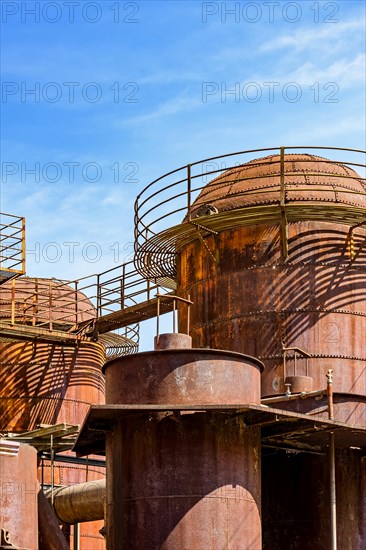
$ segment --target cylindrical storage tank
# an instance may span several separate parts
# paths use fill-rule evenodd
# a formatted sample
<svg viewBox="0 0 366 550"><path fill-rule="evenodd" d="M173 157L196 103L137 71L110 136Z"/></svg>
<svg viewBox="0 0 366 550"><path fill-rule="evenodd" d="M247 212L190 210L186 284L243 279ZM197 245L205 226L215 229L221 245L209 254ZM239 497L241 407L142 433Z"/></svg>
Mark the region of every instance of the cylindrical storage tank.
<svg viewBox="0 0 366 550"><path fill-rule="evenodd" d="M259 403L261 364L258 360L235 353L205 349L171 349L165 335L161 342L166 349L138 354L108 362L105 368L106 380L106 402L111 405L120 403L162 405L168 409L170 405L202 405L202 410L183 410L179 413L146 411L140 415L130 415L116 423L113 430L107 432L107 549L112 550L148 548L152 550L211 549L231 549L252 550L261 546L260 493L260 431L258 427L248 428L239 416L205 411L205 405Z"/></svg>
<svg viewBox="0 0 366 550"><path fill-rule="evenodd" d="M326 219L327 208L334 206L360 210L366 207L365 183L354 171L347 167L319 157L292 154L284 156L284 206L282 224L266 220L267 209L277 203L280 208L280 156L266 157L226 172L208 184L192 207L192 219L204 226L205 222L195 217L205 204L216 208L221 221L218 233L204 235L205 247L199 238L184 245L178 256L178 293L185 298L188 294L193 302L190 312L190 332L195 346L229 349L259 357L265 364L262 380L262 397L285 393L285 377L308 376L307 386L313 390L326 388L327 369L333 369L333 386L335 392L366 396L365 367L366 316L365 245L366 227L360 225L350 232L350 225ZM298 355L295 373L293 353L288 353L284 368L283 347L298 347L310 354L309 360ZM251 225L241 223L244 211L248 207L257 209ZM186 308L180 305L180 327L187 327ZM359 420L366 426L366 409ZM336 418L343 418L341 410L336 409ZM308 212L308 204L314 209ZM297 216L298 221L290 221Z"/></svg>
<svg viewBox="0 0 366 550"><path fill-rule="evenodd" d="M218 350L204 349L166 349L157 351L145 352L116 359L107 363L105 368L106 386L106 404L113 404L123 403L128 404L140 403L145 404L250 404L260 404L260 377L262 369L262 363L254 358L237 353Z"/></svg>
<svg viewBox="0 0 366 550"><path fill-rule="evenodd" d="M46 343L35 340L11 341L2 340L0 344L0 432L22 432L35 429L41 424L50 424L64 423L81 426L91 404L104 404L105 383L101 369L105 361L105 349L100 343L87 341ZM49 322L52 321L52 330L67 332L76 323L91 320L95 317L95 309L86 296L66 285L53 280L24 278L15 281L15 307L13 312L15 323L21 325L50 327ZM54 481L55 485L68 485L96 480L105 476L105 469L55 462ZM104 522L84 523L80 528L81 550L103 550L106 542L99 532ZM2 305L2 319L9 320L11 309L11 290L12 282L8 282L0 287L0 301ZM43 478L44 484L51 484L51 470L49 461L43 461L39 468L39 479Z"/></svg>
<svg viewBox="0 0 366 550"><path fill-rule="evenodd" d="M259 357L266 366L262 375L262 397L285 393L285 382L294 382L294 391L326 389L326 371L333 369L334 419L366 427L366 269L366 226L362 215L366 210L366 182L350 167L315 156L290 154L259 159L226 172L208 184L198 197L191 210L192 221L200 224L201 238L190 239L179 249L177 265L178 294L193 301L190 311L190 333L194 345L229 349ZM280 456L266 455L263 465L263 516L264 548L271 550L327 547L330 542L330 516L320 519L305 511L324 509L324 498L328 499L329 477L326 459L316 458L320 474L316 479L317 493L306 480L314 475L312 455L300 455L299 460L284 453ZM338 536L338 547L359 550L365 547L365 512L364 488L357 478L346 477L351 467L364 478L365 463L358 452L346 451L344 463L337 462ZM270 405L328 418L328 407L326 397L290 401ZM187 327L187 310L180 305L179 327ZM304 494L291 491L299 477L299 463ZM307 352L309 359L297 353L295 371L295 353L284 349L294 347ZM204 232L205 222L211 230ZM353 497L342 498L346 492ZM203 210L205 218L198 218ZM207 209L211 212L208 223ZM282 483L284 490L277 490Z"/></svg>

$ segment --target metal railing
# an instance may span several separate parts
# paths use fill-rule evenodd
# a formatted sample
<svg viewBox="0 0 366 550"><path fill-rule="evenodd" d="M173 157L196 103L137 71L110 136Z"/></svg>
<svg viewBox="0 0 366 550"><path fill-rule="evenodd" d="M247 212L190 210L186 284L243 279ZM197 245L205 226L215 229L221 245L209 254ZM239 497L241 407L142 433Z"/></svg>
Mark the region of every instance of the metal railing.
<svg viewBox="0 0 366 550"><path fill-rule="evenodd" d="M176 253L202 229L214 233L216 228L224 228L230 216L238 224L283 222L288 211L290 221L301 219L342 219L351 226L365 220L366 193L365 174L365 150L329 147L299 146L248 150L208 158L175 169L151 182L138 196L135 203L135 265L139 272L148 278L165 277L175 278L175 267ZM226 198L239 200L241 204L235 214L235 220L231 208L216 208L215 203L221 207ZM309 163L309 169L298 171L292 163L300 153L300 163ZM294 190L298 193L313 193L309 200L294 198ZM347 183L356 179L361 183L359 192ZM334 170L334 164L342 165L343 174ZM206 197L212 192L215 196L208 206ZM316 170L317 162L321 163L323 170ZM203 220L203 227L196 222L198 217ZM220 187L225 188L225 194L220 196ZM325 175L328 183L319 181ZM304 200L300 208L295 203ZM227 191L231 185L232 191Z"/></svg>
<svg viewBox="0 0 366 550"><path fill-rule="evenodd" d="M97 301L98 318L104 316L119 310L122 310L154 299L156 294L162 289L167 288L173 289L175 286L169 286L169 282L162 280L153 282L140 275L136 269L133 261L131 261L96 275L96 285L98 290Z"/></svg>
<svg viewBox="0 0 366 550"><path fill-rule="evenodd" d="M0 278L4 279L8 279L25 273L25 218L3 213L0 213Z"/></svg>
<svg viewBox="0 0 366 550"><path fill-rule="evenodd" d="M156 299L156 294L167 289L166 281L156 282L146 281L136 270L132 261L102 272L71 281L22 277L7 282L0 287L0 322L12 327L15 331L20 327L35 327L49 332L58 331L83 337L88 336L96 338L98 334L98 321L116 312L121 318L114 324L122 329L117 332L110 332L100 340L110 349L107 354L110 358L120 352L129 353L136 351L139 339L139 326L137 322L126 326L122 320L123 312Z"/></svg>
<svg viewBox="0 0 366 550"><path fill-rule="evenodd" d="M96 319L96 310L92 302L93 296L90 291L87 296L85 292L92 290L95 285L89 283L81 285L81 281L62 281L54 279L43 279L22 277L6 283L0 287L1 319L13 325L20 324L49 329L49 331L56 330L62 330L69 331L77 327L80 323Z"/></svg>

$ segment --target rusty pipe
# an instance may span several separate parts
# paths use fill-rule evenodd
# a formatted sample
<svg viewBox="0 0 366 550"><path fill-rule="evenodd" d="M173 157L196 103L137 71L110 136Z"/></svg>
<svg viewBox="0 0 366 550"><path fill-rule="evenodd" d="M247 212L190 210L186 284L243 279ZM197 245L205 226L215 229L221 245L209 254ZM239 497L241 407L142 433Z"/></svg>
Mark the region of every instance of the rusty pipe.
<svg viewBox="0 0 366 550"><path fill-rule="evenodd" d="M333 392L333 384L332 386L333 380L333 370L329 369L326 376L327 376L327 389L328 407L328 411L329 419L333 419L334 417L334 413Z"/></svg>
<svg viewBox="0 0 366 550"><path fill-rule="evenodd" d="M106 484L105 479L83 483L60 488L54 490L53 499L53 509L60 523L74 524L104 519L104 508L106 496ZM46 491L46 495L51 505L51 491Z"/></svg>
<svg viewBox="0 0 366 550"><path fill-rule="evenodd" d="M325 390L318 390L291 394L289 395L285 394L273 397L265 398L261 399L261 405L265 405L277 402L290 401L300 399L305 399L309 397L313 397L325 395L328 391L324 389Z"/></svg>
<svg viewBox="0 0 366 550"><path fill-rule="evenodd" d="M331 539L331 550L337 550L337 535L336 512L336 488L335 465L335 447L334 432L329 432L329 480L330 502L330 517ZM329 419L334 419L333 386L333 372L330 368L327 373L327 387L328 411Z"/></svg>
<svg viewBox="0 0 366 550"><path fill-rule="evenodd" d="M334 432L329 432L329 470L330 478L329 476L330 488L330 516L331 538L331 550L337 550L337 534L336 511L336 487L335 464L335 451Z"/></svg>

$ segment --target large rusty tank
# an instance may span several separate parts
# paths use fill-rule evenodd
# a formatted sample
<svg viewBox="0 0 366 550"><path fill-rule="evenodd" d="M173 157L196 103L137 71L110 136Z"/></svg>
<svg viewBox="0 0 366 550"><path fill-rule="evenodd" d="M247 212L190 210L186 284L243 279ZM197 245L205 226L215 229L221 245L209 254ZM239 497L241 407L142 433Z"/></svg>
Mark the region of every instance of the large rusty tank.
<svg viewBox="0 0 366 550"><path fill-rule="evenodd" d="M366 416L358 397L366 395L365 360L366 323L365 268L366 264L365 227L359 226L351 231L349 223L334 222L332 206L359 209L366 208L365 183L355 171L348 167L317 156L288 154L283 158L283 195L281 199L281 159L279 155L262 158L225 172L206 185L192 206L191 219L205 226L207 208L216 211L210 218L221 217L218 234L205 235L204 244L197 238L185 246L179 254L177 268L178 292L183 296L189 295L192 301L190 333L196 346L233 350L260 358L266 367L262 377L262 397L285 393L285 379L307 377L312 379L312 386L303 389L324 389L327 369L334 369L334 390L339 394L350 394L355 403L352 415L366 426ZM278 224L266 219L266 212L283 202L283 213ZM248 207L256 209L258 218L242 226L240 216ZM310 357L298 355L295 366L294 353L288 353L284 362L284 348L298 347L308 353ZM349 420L350 407L337 408L338 420ZM291 221L293 208L301 209L297 221ZM183 307L180 318L182 326L187 326ZM314 205L319 213L319 220L314 217ZM330 219L324 219L328 208ZM309 216L309 203L313 209Z"/></svg>
<svg viewBox="0 0 366 550"><path fill-rule="evenodd" d="M334 419L351 427L366 427L366 194L364 152L357 150L310 147L313 152L327 150L334 160L306 152L305 148L282 147L253 160L255 151L235 153L189 164L155 180L139 195L135 206L136 266L149 279L169 277L177 282L176 294L193 302L189 310L179 303L179 331L186 331L187 325L195 347L231 350L259 358L265 365L261 378L262 404L307 414L311 418L328 418L327 398L319 394L326 389L328 371L333 370ZM331 539L338 539L338 549L364 550L366 537L365 460L360 447L341 445L335 450L338 536L330 528L329 474L330 448L288 450L279 444L268 450L262 440L262 516L263 550L309 550L315 548L332 548Z"/></svg>
<svg viewBox="0 0 366 550"><path fill-rule="evenodd" d="M292 392L325 389L327 371L332 368L334 375L334 416L339 421L366 426L366 239L365 224L350 221L347 217L352 210L366 214L365 181L350 167L317 156L288 154L261 158L226 172L209 183L192 205L191 220L205 227L205 220L217 217L215 232L204 234L204 238L191 240L179 251L177 265L178 294L192 299L190 334L195 345L234 350L260 358L266 366L262 375L262 397L285 394L286 383L293 383ZM302 550L329 546L328 506L324 507L328 478L325 458L302 454L291 456L264 454L262 463L263 485L263 548L274 550L285 547ZM365 485L357 482L338 494L338 540L341 548L362 549L366 537L365 514ZM355 449L337 450L337 480L343 485L349 470L358 471L360 480L365 478L365 463ZM325 398L276 403L276 406L325 417L328 413ZM253 212L251 223L241 223L249 209ZM272 481L274 469L282 480L279 487ZM293 479L298 479L301 498L293 490ZM186 311L181 307L180 324L186 326ZM278 209L277 220L272 213L274 207ZM298 348L303 354L290 349ZM277 520L273 520L274 508Z"/></svg>
<svg viewBox="0 0 366 550"><path fill-rule="evenodd" d="M67 331L72 330L76 319L81 323L91 321L96 317L93 305L83 294L56 280L23 277L14 283L10 281L0 286L1 321L9 321L13 315L13 327L19 326L25 330L21 340L7 340L3 338L0 342L0 432L22 432L36 429L40 425L62 424L81 425L91 404L104 404L105 385L101 369L105 361L105 347L96 341L67 341ZM99 479L105 475L105 469L55 462L54 485L67 485ZM99 532L104 522L82 524L80 528L80 546L82 550L102 550L105 546L104 539ZM27 334L27 328L51 328L50 334L65 333L65 341L38 341ZM51 478L51 469L49 461L44 461L39 472L39 478L49 485Z"/></svg>

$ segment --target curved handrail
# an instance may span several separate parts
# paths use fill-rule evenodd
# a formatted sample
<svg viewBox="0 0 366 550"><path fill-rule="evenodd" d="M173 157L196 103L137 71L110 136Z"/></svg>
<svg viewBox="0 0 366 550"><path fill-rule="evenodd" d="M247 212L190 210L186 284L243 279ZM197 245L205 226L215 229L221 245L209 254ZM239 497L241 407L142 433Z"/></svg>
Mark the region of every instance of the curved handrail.
<svg viewBox="0 0 366 550"><path fill-rule="evenodd" d="M322 164L341 165L345 168L344 174L334 173L329 169L320 173L329 179L329 183L321 185L311 182L311 190L316 191L318 198L308 201L304 208L309 219L314 218L327 220L344 218L351 226L364 219L365 213L357 203L356 196L366 196L366 186L364 176L355 176L354 171L347 173L347 169L365 169L364 155L365 151L358 149L323 146L290 146L254 149L214 156L194 162L170 171L151 182L142 190L136 199L134 208L135 236L135 266L139 273L148 279L153 279L160 276L175 278L174 258L179 249L188 239L197 238L197 228L192 228L192 206L200 193L204 190L215 189L216 182L224 173L230 175L249 162L251 167L276 164L276 172L263 173L233 178L232 183L248 180L253 180L253 186L229 194L230 198L248 196L255 194L270 193L278 196L267 201L268 208L263 206L260 212L251 204L238 209L235 220L239 223L253 223L251 216L255 212L268 223L275 223L280 214L280 209L288 209L291 220L303 219L303 213L293 207L295 200L286 200L286 194L289 189L288 177L300 176L303 172L290 169L286 155L302 154L301 162L315 163L318 157ZM233 214L221 212L214 216L204 216L204 224L208 229L223 228L225 215L232 218ZM349 179L361 181L363 191L358 192L346 186ZM268 185L255 187L255 180L268 178ZM296 190L301 192L308 191L301 183L296 182ZM309 176L316 176L320 174L314 169L305 172ZM332 191L337 198L330 201L326 194ZM253 159L253 155L267 153L268 159L264 160L266 156ZM323 152L333 152L332 158L323 158ZM271 211L272 204L277 204L279 208ZM224 186L227 188L229 182L225 176ZM224 199L225 195L216 199ZM208 181L213 175L214 179Z"/></svg>

